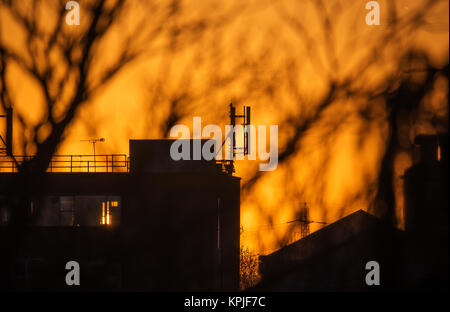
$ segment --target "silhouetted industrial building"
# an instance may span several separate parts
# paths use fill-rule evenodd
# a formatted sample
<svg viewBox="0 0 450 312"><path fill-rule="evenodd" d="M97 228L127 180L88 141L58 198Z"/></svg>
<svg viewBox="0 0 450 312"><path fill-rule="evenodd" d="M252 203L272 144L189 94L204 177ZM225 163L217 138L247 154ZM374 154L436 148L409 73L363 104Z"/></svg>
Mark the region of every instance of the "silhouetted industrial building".
<svg viewBox="0 0 450 312"><path fill-rule="evenodd" d="M256 286L254 290L275 291L347 291L370 290L365 281L366 272L365 267L366 263L373 260L379 262L381 269L381 281L383 289L395 289L397 278L401 273L396 265L396 261L401 255L400 243L403 237L402 232L363 211L359 210L309 235L266 256L261 256L260 271L262 278L261 282Z"/></svg>
<svg viewBox="0 0 450 312"><path fill-rule="evenodd" d="M448 152L448 134L418 136L415 141L417 148L413 166L404 172L405 217L405 231L399 230L389 223L361 210L347 216L305 237L266 256L260 256L260 273L263 279L252 290L273 291L366 291L389 290L449 290L449 253ZM380 285L366 285L365 277L368 272L365 265L370 261L377 261L380 266Z"/></svg>
<svg viewBox="0 0 450 312"><path fill-rule="evenodd" d="M170 157L170 146L173 140L130 140L129 159L105 155L97 155L95 160L74 156L67 156L58 162L54 161L40 182L44 189L44 193L30 201L29 206L32 223L20 233L21 240L13 239L17 234L8 224L9 206L0 206L0 243L2 247L2 256L0 260L0 285L1 289L136 290L164 291L169 290L238 290L239 283L240 179L225 173L215 161L197 160L187 160L173 161ZM72 260L79 262L81 269L81 285L68 287L65 282L65 264ZM17 176L15 172L0 172L0 189L5 191L7 183L13 183ZM19 246L10 244L19 241Z"/></svg>

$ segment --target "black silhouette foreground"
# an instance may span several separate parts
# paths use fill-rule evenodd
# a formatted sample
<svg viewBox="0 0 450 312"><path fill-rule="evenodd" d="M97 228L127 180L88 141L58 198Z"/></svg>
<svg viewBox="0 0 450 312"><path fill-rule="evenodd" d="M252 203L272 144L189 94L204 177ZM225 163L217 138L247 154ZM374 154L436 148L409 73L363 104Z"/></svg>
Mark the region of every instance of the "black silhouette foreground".
<svg viewBox="0 0 450 312"><path fill-rule="evenodd" d="M8 206L1 206L0 242L4 256L0 258L0 290L120 290L160 291L203 290L239 290L240 183L240 179L223 172L221 167L211 161L173 161L170 157L171 140L130 140L129 170L119 170L110 162L106 169L101 161L96 162L104 172L92 168L90 172L73 172L87 169L70 166L71 172L47 172L42 178L42 195L28 201L28 212L30 223L20 229L20 240L16 239L18 228L8 225L8 217L11 212ZM80 266L81 282L79 286L68 286L65 281L66 271L65 266L68 261L77 261ZM0 174L0 190L18 178L19 173L4 173Z"/></svg>
<svg viewBox="0 0 450 312"><path fill-rule="evenodd" d="M418 136L415 141L418 146L414 165L405 172L405 231L398 230L392 224L360 210L320 230L269 255L261 257L260 272L263 280L251 291L337 291L422 290L449 290L449 254L448 245L449 241L448 163L448 134ZM380 267L380 285L367 285L365 278L367 273L366 264L371 261L377 261Z"/></svg>
<svg viewBox="0 0 450 312"><path fill-rule="evenodd" d="M30 200L27 211L33 222L21 228L23 240L11 239L17 236L17 228L8 226L9 207L1 206L0 242L7 257L0 258L0 287L4 290L127 290L166 291L210 290L239 290L240 183L240 179L230 175L214 161L174 161L169 157L171 140L131 140L129 166L125 171L109 162L108 167L100 166L104 172L72 172L47 172L41 182L45 186L43 196ZM415 141L417 145L415 164L405 172L405 231L399 230L386 221L360 210L269 255L261 257L260 270L262 280L248 291L306 291L443 290L448 289L448 149L447 134L418 136ZM81 286L68 286L65 282L65 264L70 261L79 261L82 274ZM366 285L366 264L371 261L379 262L381 272L380 286ZM0 176L0 190L17 178L18 173L2 172Z"/></svg>

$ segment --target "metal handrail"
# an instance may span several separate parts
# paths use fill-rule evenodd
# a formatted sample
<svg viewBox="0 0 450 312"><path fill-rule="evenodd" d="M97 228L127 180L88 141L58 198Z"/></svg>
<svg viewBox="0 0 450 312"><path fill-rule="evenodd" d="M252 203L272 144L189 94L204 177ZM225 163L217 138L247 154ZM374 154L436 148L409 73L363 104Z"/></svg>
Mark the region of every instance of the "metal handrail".
<svg viewBox="0 0 450 312"><path fill-rule="evenodd" d="M94 155L53 155L48 168L46 172L128 172L129 170L128 158L126 154L98 154ZM11 157L0 155L0 172L17 172L17 165ZM34 156L24 155L15 155L14 158L20 164L24 161L32 159Z"/></svg>

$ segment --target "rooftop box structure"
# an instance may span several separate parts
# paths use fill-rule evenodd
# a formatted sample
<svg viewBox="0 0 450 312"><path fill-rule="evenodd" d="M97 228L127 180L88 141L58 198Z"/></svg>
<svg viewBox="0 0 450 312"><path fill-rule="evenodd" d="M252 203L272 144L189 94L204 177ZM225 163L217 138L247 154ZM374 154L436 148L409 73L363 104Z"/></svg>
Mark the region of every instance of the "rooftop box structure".
<svg viewBox="0 0 450 312"><path fill-rule="evenodd" d="M173 160L171 157L170 151L172 144L177 140L130 140L129 149L130 147L130 171L134 173L139 172L208 172L212 173L217 171L217 166L215 160L208 161L202 158L199 160L194 160L193 154L194 146L194 140L181 140L189 143L189 160ZM202 148L207 140L199 140Z"/></svg>

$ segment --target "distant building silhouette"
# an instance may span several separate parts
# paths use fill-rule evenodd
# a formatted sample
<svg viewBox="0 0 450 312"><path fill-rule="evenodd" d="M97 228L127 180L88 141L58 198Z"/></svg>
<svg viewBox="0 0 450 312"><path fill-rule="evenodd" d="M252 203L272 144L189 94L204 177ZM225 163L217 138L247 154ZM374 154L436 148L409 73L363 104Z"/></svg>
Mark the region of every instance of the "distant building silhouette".
<svg viewBox="0 0 450 312"><path fill-rule="evenodd" d="M268 255L260 257L260 273L263 279L252 290L273 291L366 291L389 290L421 290L428 289L449 290L449 270L448 167L448 134L418 136L415 141L418 148L413 166L406 171L404 176L405 200L405 231L400 231L389 224L361 210L347 216L303 238ZM365 266L368 261L376 261L380 264L381 282L380 286L368 286L365 282L366 271Z"/></svg>
<svg viewBox="0 0 450 312"><path fill-rule="evenodd" d="M405 227L408 239L405 245L406 255L405 268L408 272L406 284L414 285L418 288L431 288L448 289L449 273L449 233L448 160L448 134L422 135L416 137L415 142L418 147L413 166L404 173L405 213Z"/></svg>
<svg viewBox="0 0 450 312"><path fill-rule="evenodd" d="M131 140L129 161L122 172L105 172L115 170L110 158L97 160L96 164L102 172L92 173L93 169L86 169L86 163L76 162L73 157L60 172L48 172L41 181L46 192L30 201L29 210L33 223L26 227L20 246L11 246L11 239L15 234L8 224L9 207L0 207L0 243L2 247L2 255L14 253L12 257L0 257L0 289L111 290L145 290L158 291L237 290L239 286L240 179L222 172L215 161L195 160L173 161L170 157L170 146L173 140ZM81 285L69 287L65 285L65 264L70 260L79 261L81 269ZM18 174L13 172L0 172L0 190L15 179ZM74 172L85 169L91 172Z"/></svg>
<svg viewBox="0 0 450 312"><path fill-rule="evenodd" d="M366 263L373 260L378 261L381 267L381 282L384 289L395 289L397 285L397 275L402 273L397 271L396 261L401 255L400 242L402 238L402 232L382 222L375 217L361 210L360 210L266 256L260 256L260 273L263 280L252 290L269 291L347 291L372 290L365 283L365 267Z"/></svg>
<svg viewBox="0 0 450 312"><path fill-rule="evenodd" d="M439 134L437 135L421 135L416 137L415 142L417 146L414 159L414 164L411 168L407 169L404 175L405 205L405 227L407 231L416 232L420 235L426 235L430 232L448 231L449 212L448 189L448 134Z"/></svg>

